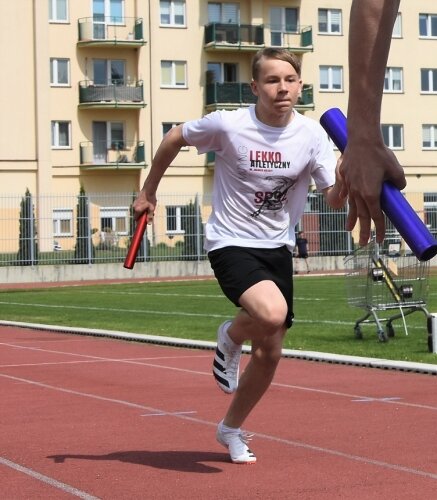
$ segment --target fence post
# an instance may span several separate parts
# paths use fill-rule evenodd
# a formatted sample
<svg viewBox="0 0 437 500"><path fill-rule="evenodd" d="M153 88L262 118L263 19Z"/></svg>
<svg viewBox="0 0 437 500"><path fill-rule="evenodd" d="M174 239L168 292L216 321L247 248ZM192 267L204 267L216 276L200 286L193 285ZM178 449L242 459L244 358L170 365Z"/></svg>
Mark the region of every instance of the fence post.
<svg viewBox="0 0 437 500"><path fill-rule="evenodd" d="M199 200L199 196L197 193L195 197L195 201L196 233L196 240L197 260L200 261L201 259L201 244L200 223L200 213Z"/></svg>
<svg viewBox="0 0 437 500"><path fill-rule="evenodd" d="M92 239L90 221L90 202L89 197L90 196L86 195L87 218L87 236L88 258L88 263L89 265L93 264L92 247Z"/></svg>
<svg viewBox="0 0 437 500"><path fill-rule="evenodd" d="M31 266L35 265L35 255L34 240L35 236L34 231L34 218L33 203L33 199L31 193L30 196L30 205L29 203L30 210L29 214L30 224L30 248Z"/></svg>

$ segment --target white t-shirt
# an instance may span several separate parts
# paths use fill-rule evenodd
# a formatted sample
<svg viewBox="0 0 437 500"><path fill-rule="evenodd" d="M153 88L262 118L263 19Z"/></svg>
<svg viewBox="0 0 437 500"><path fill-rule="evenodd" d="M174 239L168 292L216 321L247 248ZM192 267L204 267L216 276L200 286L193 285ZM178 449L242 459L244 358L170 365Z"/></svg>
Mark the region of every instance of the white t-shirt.
<svg viewBox="0 0 437 500"><path fill-rule="evenodd" d="M257 120L254 106L233 111L216 111L198 119L183 124L183 136L186 141L197 148L199 154L215 151L215 163L212 208L212 212L206 225L205 249L209 251L228 246L237 246L257 248L275 248L285 245L292 251L295 245L295 227L303 214L311 176L314 180L317 188L321 190L334 184L336 157L324 130L317 122L294 111L294 119L285 127L271 127Z"/></svg>

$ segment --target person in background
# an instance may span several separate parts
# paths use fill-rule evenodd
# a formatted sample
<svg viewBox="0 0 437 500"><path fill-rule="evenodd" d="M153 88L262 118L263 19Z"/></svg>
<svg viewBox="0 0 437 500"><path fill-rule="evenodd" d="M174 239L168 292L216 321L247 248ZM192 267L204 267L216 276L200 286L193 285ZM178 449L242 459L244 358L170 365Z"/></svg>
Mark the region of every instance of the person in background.
<svg viewBox="0 0 437 500"><path fill-rule="evenodd" d="M307 273L310 273L310 270L308 260L308 240L306 239L303 231L299 231L297 235L296 242L295 251L295 255L298 259L302 259L305 264ZM297 264L295 267L295 274L298 274L299 270L297 268Z"/></svg>
<svg viewBox="0 0 437 500"><path fill-rule="evenodd" d="M343 155L340 171L343 178L345 192L348 196L349 212L345 228L350 232L360 220L359 245L366 245L371 235L371 224L373 220L375 226L377 242L381 243L385 236L385 221L380 205L380 197L383 181L390 180L400 191L407 186L403 170L392 151L384 145L380 123L381 107L386 67L391 43L393 29L401 0L353 0L350 14L349 37L349 92L347 116L348 143Z"/></svg>

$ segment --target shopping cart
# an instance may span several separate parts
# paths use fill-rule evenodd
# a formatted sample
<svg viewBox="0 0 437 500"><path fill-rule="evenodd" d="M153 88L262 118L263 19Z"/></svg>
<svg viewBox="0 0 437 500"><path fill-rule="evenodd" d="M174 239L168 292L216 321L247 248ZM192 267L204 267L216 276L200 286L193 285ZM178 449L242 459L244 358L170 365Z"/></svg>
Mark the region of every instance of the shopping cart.
<svg viewBox="0 0 437 500"><path fill-rule="evenodd" d="M421 262L413 255L409 255L398 252L391 254L383 251L374 239L366 246L358 249L345 259L347 296L349 305L364 309L367 314L355 322L354 333L356 338L362 339L361 324L375 323L379 341L384 342L395 335L393 321L402 318L405 332L408 336L408 331L405 317L417 311L423 311L428 321L430 315L426 308L426 302L429 280L429 261ZM379 313L386 315L383 318L379 317Z"/></svg>

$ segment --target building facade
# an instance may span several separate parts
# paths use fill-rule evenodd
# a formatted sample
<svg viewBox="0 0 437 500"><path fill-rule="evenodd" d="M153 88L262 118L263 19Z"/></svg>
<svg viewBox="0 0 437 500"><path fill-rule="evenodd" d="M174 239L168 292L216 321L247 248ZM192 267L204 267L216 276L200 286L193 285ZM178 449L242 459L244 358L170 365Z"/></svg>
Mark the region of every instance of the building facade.
<svg viewBox="0 0 437 500"><path fill-rule="evenodd" d="M54 193L78 193L81 185L87 193L135 193L142 186L155 152L166 131L176 124L199 117L216 109L234 109L255 102L250 90L250 65L255 51L265 46L285 47L301 57L304 87L298 106L299 111L316 120L329 108L338 107L346 112L348 89L347 43L351 0L295 0L211 2L203 0L22 0L2 3L1 32L1 59L8 76L0 81L2 105L0 144L0 196L23 194L27 188L35 198ZM424 193L421 203L433 203L432 195L437 192L437 7L435 0L403 0L395 28L387 67L381 120L386 144L394 150L407 175L407 191ZM210 193L214 171L214 155L198 155L195 148L185 148L178 156L163 178L160 192L189 196L193 193ZM127 234L128 203L107 207L103 201L93 209L100 213L100 231L105 225ZM68 222L69 207L51 206L45 217L53 219L53 228ZM166 220L177 217L177 207L169 207Z"/></svg>

